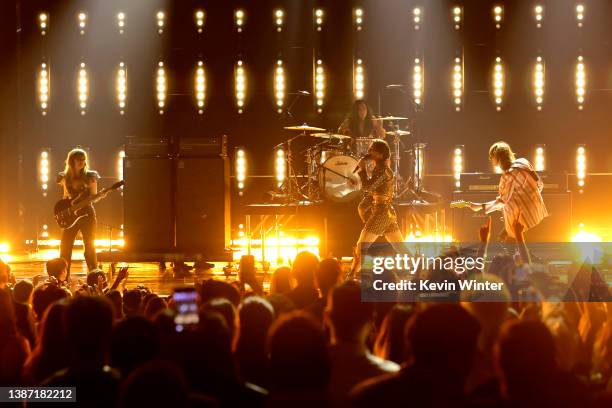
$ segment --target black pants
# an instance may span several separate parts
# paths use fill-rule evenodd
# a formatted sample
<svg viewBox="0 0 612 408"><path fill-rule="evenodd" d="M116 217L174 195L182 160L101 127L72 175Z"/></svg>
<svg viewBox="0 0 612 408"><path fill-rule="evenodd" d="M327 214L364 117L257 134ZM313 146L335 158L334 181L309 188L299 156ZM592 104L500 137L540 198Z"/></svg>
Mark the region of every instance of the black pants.
<svg viewBox="0 0 612 408"><path fill-rule="evenodd" d="M88 270L90 272L97 267L95 244L96 220L95 212L91 211L87 216L82 218L73 226L62 231L60 249L60 257L64 259L68 264L68 277L69 277L73 247L75 239L79 230L81 231L83 239L85 260L87 264Z"/></svg>

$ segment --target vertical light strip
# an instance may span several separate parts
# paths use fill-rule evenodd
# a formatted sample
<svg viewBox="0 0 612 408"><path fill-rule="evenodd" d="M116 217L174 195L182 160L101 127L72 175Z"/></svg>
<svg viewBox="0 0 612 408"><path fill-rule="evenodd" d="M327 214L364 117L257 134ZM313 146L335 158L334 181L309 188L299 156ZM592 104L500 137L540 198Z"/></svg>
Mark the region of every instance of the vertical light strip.
<svg viewBox="0 0 612 408"><path fill-rule="evenodd" d="M463 159L464 145L459 145L455 147L453 157L453 174L455 182L455 187L460 189L460 176L463 171L464 165L464 157Z"/></svg>
<svg viewBox="0 0 612 408"><path fill-rule="evenodd" d="M575 71L575 87L578 106L579 111L583 109L585 99L586 91L586 71L583 56L578 56Z"/></svg>
<svg viewBox="0 0 612 408"><path fill-rule="evenodd" d="M325 72L322 60L318 58L315 65L314 85L315 93L315 102L318 113L322 113L322 109L325 101L325 93L326 83Z"/></svg>
<svg viewBox="0 0 612 408"><path fill-rule="evenodd" d="M236 149L235 161L236 183L239 195L242 196L245 185L247 168L246 155L244 148L238 146Z"/></svg>
<svg viewBox="0 0 612 408"><path fill-rule="evenodd" d="M119 30L119 34L124 34L124 32L126 24L126 16L125 12L122 11L117 14L117 25Z"/></svg>
<svg viewBox="0 0 612 408"><path fill-rule="evenodd" d="M123 180L124 175L123 170L123 163L125 156L125 151L122 149L120 149L117 155L117 163L116 168L117 180Z"/></svg>
<svg viewBox="0 0 612 408"><path fill-rule="evenodd" d="M365 70L363 62L361 58L359 58L355 61L354 68L354 95L355 99L363 99L365 95Z"/></svg>
<svg viewBox="0 0 612 408"><path fill-rule="evenodd" d="M533 77L533 90L536 104L538 111L542 110L543 100L544 102L545 82L545 67L544 62L541 56L537 56L536 63L534 68Z"/></svg>
<svg viewBox="0 0 612 408"><path fill-rule="evenodd" d="M38 18L39 28L42 36L46 35L47 30L49 26L49 17L48 13L44 12L40 12L38 16Z"/></svg>
<svg viewBox="0 0 612 408"><path fill-rule="evenodd" d="M584 4L580 3L578 4L577 4L575 8L576 12L576 16L577 26L579 27L583 27L585 15L585 8Z"/></svg>
<svg viewBox="0 0 612 408"><path fill-rule="evenodd" d="M585 183L586 173L586 150L584 145L578 145L576 152L576 171L577 183L578 187L584 187Z"/></svg>
<svg viewBox="0 0 612 408"><path fill-rule="evenodd" d="M120 62L117 72L116 77L116 94L117 102L120 114L123 115L125 111L127 99L127 69L124 62Z"/></svg>
<svg viewBox="0 0 612 408"><path fill-rule="evenodd" d="M49 149L44 149L40 151L39 160L39 180L41 189L43 196L47 197L50 169L50 160Z"/></svg>
<svg viewBox="0 0 612 408"><path fill-rule="evenodd" d="M276 150L275 155L275 160L274 164L276 177L277 187L280 187L284 183L286 175L285 150L281 147Z"/></svg>
<svg viewBox="0 0 612 408"><path fill-rule="evenodd" d="M161 10L156 13L156 27L157 25L158 34L163 34L164 29L165 25L165 13Z"/></svg>
<svg viewBox="0 0 612 408"><path fill-rule="evenodd" d="M545 146L543 145L537 145L535 150L534 165L535 170L540 172L545 170Z"/></svg>
<svg viewBox="0 0 612 408"><path fill-rule="evenodd" d="M324 13L323 9L319 8L318 8L314 10L314 23L316 31L320 32L322 29L324 18Z"/></svg>
<svg viewBox="0 0 612 408"><path fill-rule="evenodd" d="M235 96L237 109L239 114L242 114L245 104L247 88L247 81L246 70L244 64L242 60L238 60L236 64L235 71Z"/></svg>
<svg viewBox="0 0 612 408"><path fill-rule="evenodd" d="M537 28L541 28L543 23L544 17L544 8L541 4L537 4L534 8L534 17L536 22L536 26Z"/></svg>
<svg viewBox="0 0 612 408"><path fill-rule="evenodd" d="M493 79L494 101L497 111L501 111L501 107L503 102L505 79L503 67L500 57L496 57L493 73Z"/></svg>
<svg viewBox="0 0 612 408"><path fill-rule="evenodd" d="M413 101L418 107L422 106L423 101L424 85L424 73L423 64L420 58L415 58L413 68Z"/></svg>
<svg viewBox="0 0 612 408"><path fill-rule="evenodd" d="M246 17L245 11L242 9L236 9L234 13L234 20L236 29L238 33L242 32Z"/></svg>
<svg viewBox="0 0 612 408"><path fill-rule="evenodd" d="M361 31L363 26L364 18L364 12L362 8L358 7L354 9L353 13L355 29L358 31Z"/></svg>
<svg viewBox="0 0 612 408"><path fill-rule="evenodd" d="M455 30L460 30L462 22L463 12L463 7L457 5L452 8L452 18Z"/></svg>
<svg viewBox="0 0 612 408"><path fill-rule="evenodd" d="M199 9L195 11L194 16L196 29L198 33L202 33L203 31L204 26L205 22L205 14L204 10Z"/></svg>
<svg viewBox="0 0 612 408"><path fill-rule="evenodd" d="M89 83L88 74L85 63L81 62L78 74L77 89L79 104L81 115L85 115L87 106L89 89Z"/></svg>
<svg viewBox="0 0 612 408"><path fill-rule="evenodd" d="M285 101L285 92L286 86L285 75L285 71L283 66L283 62L280 58L277 62L274 73L274 89L276 105L278 113L282 113Z"/></svg>
<svg viewBox="0 0 612 408"><path fill-rule="evenodd" d="M77 15L78 24L79 28L79 31L82 36L83 34L84 36L87 23L87 14L84 12L79 12Z"/></svg>
<svg viewBox="0 0 612 408"><path fill-rule="evenodd" d="M423 11L422 7L414 7L413 10L413 22L414 30L418 30L420 29L423 17Z"/></svg>
<svg viewBox="0 0 612 408"><path fill-rule="evenodd" d="M493 8L493 18L495 25L496 29L500 29L503 20L504 14L504 7L501 5L495 5Z"/></svg>
<svg viewBox="0 0 612 408"><path fill-rule="evenodd" d="M282 30L284 22L284 13L283 9L278 8L280 9L275 9L273 15L274 20L274 24L276 28L276 31L280 33Z"/></svg>
<svg viewBox="0 0 612 408"><path fill-rule="evenodd" d="M166 72L164 68L164 63L160 61L158 64L156 79L156 83L157 103L159 110L159 114L163 114L166 103L167 87L167 77Z"/></svg>
<svg viewBox="0 0 612 408"><path fill-rule="evenodd" d="M454 63L453 67L452 80L452 91L453 101L455 108L457 112L461 111L463 100L463 91L464 87L463 72L463 66L462 61L460 57L456 57Z"/></svg>
<svg viewBox="0 0 612 408"><path fill-rule="evenodd" d="M47 63L42 63L38 75L38 100L42 115L46 115L48 107L50 95L50 70Z"/></svg>
<svg viewBox="0 0 612 408"><path fill-rule="evenodd" d="M196 103L198 110L198 114L203 114L203 112L205 101L206 82L205 75L204 65L202 61L199 61L197 65L195 79L195 85L194 83L196 98Z"/></svg>

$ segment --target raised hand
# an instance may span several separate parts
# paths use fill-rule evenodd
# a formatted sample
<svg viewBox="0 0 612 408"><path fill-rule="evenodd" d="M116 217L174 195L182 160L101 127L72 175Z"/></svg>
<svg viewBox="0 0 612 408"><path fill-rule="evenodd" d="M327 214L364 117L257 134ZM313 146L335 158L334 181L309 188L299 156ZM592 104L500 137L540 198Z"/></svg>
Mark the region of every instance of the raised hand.
<svg viewBox="0 0 612 408"><path fill-rule="evenodd" d="M481 226L479 230L479 234L480 242L485 243L489 242L491 234L492 219L491 216L489 216L486 223Z"/></svg>

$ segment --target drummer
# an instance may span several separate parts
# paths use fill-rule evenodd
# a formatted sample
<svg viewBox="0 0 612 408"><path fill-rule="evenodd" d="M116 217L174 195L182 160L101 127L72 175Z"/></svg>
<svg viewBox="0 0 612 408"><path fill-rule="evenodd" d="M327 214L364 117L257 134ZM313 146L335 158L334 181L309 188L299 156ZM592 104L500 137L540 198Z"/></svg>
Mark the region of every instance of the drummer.
<svg viewBox="0 0 612 408"><path fill-rule="evenodd" d="M366 101L362 99L359 99L354 101L350 112L338 129L338 133L351 136L351 145L355 147L355 139L384 139L385 133L382 123L382 121L373 117L371 110ZM355 152L364 154L367 152Z"/></svg>

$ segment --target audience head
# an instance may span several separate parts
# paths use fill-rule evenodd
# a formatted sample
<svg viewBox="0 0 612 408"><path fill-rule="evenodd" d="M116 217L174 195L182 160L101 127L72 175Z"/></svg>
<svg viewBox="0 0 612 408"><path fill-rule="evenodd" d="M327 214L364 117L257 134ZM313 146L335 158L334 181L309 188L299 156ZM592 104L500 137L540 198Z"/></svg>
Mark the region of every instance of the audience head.
<svg viewBox="0 0 612 408"><path fill-rule="evenodd" d="M34 290L33 284L28 280L21 280L16 283L13 289L13 297L15 302L23 304L29 304Z"/></svg>
<svg viewBox="0 0 612 408"><path fill-rule="evenodd" d="M123 318L123 298L121 294L118 290L114 289L109 291L103 295L113 304L114 315L117 320Z"/></svg>
<svg viewBox="0 0 612 408"><path fill-rule="evenodd" d="M134 370L126 379L123 384L120 394L119 407L124 408L153 406L168 407L186 408L190 406L188 398L189 392L189 386L182 371L178 367L168 362L154 361L143 365Z"/></svg>
<svg viewBox="0 0 612 408"><path fill-rule="evenodd" d="M405 349L404 330L407 322L415 312L415 306L408 304L395 304L387 313L384 318L377 337L374 347L374 351L377 356L401 364L405 361L406 357Z"/></svg>
<svg viewBox="0 0 612 408"><path fill-rule="evenodd" d="M326 388L330 377L330 363L324 335L319 324L311 317L303 313L297 312L280 317L271 328L268 339L268 348L270 359L271 384L273 389L284 390L322 390Z"/></svg>
<svg viewBox="0 0 612 408"><path fill-rule="evenodd" d="M10 295L7 291L0 289L0 346L2 346L3 340L9 337L17 335L16 319L13 302Z"/></svg>
<svg viewBox="0 0 612 408"><path fill-rule="evenodd" d="M106 298L98 296L80 296L72 299L66 311L65 323L66 327L67 341L71 351L78 360L74 361L88 363L102 361L107 350L112 330L113 318L112 306Z"/></svg>
<svg viewBox="0 0 612 408"><path fill-rule="evenodd" d="M65 356L68 349L66 342L65 316L69 303L70 299L66 298L55 302L48 308L42 318L39 330L39 334L40 342L38 343L44 353L56 353Z"/></svg>
<svg viewBox="0 0 612 408"><path fill-rule="evenodd" d="M328 258L321 261L318 269L316 273L316 280L319 288L321 292L324 296L339 282L340 277L342 274L342 267L340 263L337 259L333 258Z"/></svg>
<svg viewBox="0 0 612 408"><path fill-rule="evenodd" d="M314 286L314 278L319 266L319 260L317 256L310 252L306 251L299 252L294 260L292 267L292 274L296 281L298 286Z"/></svg>
<svg viewBox="0 0 612 408"><path fill-rule="evenodd" d="M142 305L143 294L141 290L137 289L132 289L124 292L123 297L123 312L125 316L131 316L140 314Z"/></svg>
<svg viewBox="0 0 612 408"><path fill-rule="evenodd" d="M199 289L200 302L203 304L215 298L224 298L228 300L236 307L240 304L240 292L236 287L226 282L210 279L204 282L203 282Z"/></svg>
<svg viewBox="0 0 612 408"><path fill-rule="evenodd" d="M435 371L439 376L459 384L465 380L471 369L477 346L477 340L480 328L477 320L458 304L439 304L427 308L422 312L412 317L406 327L406 334L407 344L414 365L430 371Z"/></svg>
<svg viewBox="0 0 612 408"><path fill-rule="evenodd" d="M95 269L90 272L87 275L86 281L87 285L92 287L96 287L101 290L107 287L107 282L105 273L99 269Z"/></svg>
<svg viewBox="0 0 612 408"><path fill-rule="evenodd" d="M32 302L34 312L38 320L42 319L44 313L50 305L59 300L69 296L65 290L52 283L45 283L34 290Z"/></svg>
<svg viewBox="0 0 612 408"><path fill-rule="evenodd" d="M120 322L115 327L112 333L110 345L110 360L112 365L120 370L123 376L126 376L139 365L155 358L159 355L160 349L160 337L157 327L151 322L144 317L134 316Z"/></svg>
<svg viewBox="0 0 612 408"><path fill-rule="evenodd" d="M274 310L270 302L258 296L250 296L244 300L239 309L239 332L241 342L244 342L264 340L268 331L274 320Z"/></svg>
<svg viewBox="0 0 612 408"><path fill-rule="evenodd" d="M149 299L145 305L144 312L145 317L150 320L153 321L158 314L167 308L167 304L165 300L158 296L156 296Z"/></svg>
<svg viewBox="0 0 612 408"><path fill-rule="evenodd" d="M286 294L290 292L292 288L291 279L291 268L284 266L276 269L273 274L271 279L270 286L270 294Z"/></svg>
<svg viewBox="0 0 612 408"><path fill-rule="evenodd" d="M47 273L50 277L54 277L56 279L60 282L66 281L67 275L67 271L68 265L66 261L62 258L55 258L46 262L46 269Z"/></svg>
<svg viewBox="0 0 612 408"><path fill-rule="evenodd" d="M234 306L228 299L224 298L214 298L203 304L200 308L200 316L202 317L206 312L214 311L220 314L224 319L227 327L229 331L230 338L233 339L235 335L236 327L236 310Z"/></svg>
<svg viewBox="0 0 612 408"><path fill-rule="evenodd" d="M373 307L371 303L361 301L361 288L360 284L354 281L348 281L336 287L332 290L327 308L327 314L332 325L334 337L337 341L351 342L357 340L364 340L373 318Z"/></svg>
<svg viewBox="0 0 612 408"><path fill-rule="evenodd" d="M278 317L284 314L292 312L296 310L296 308L292 301L285 294L275 293L277 294L272 294L266 297L266 300L273 306L275 316Z"/></svg>

